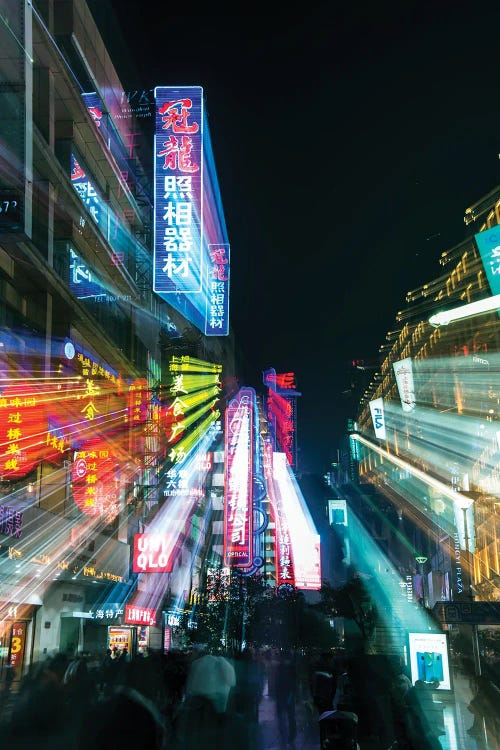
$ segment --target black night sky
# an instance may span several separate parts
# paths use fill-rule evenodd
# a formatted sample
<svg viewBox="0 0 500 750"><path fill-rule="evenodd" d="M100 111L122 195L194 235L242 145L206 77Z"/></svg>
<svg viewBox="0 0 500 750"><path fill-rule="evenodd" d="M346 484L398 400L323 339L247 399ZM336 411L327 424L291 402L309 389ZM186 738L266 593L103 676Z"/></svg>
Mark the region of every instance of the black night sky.
<svg viewBox="0 0 500 750"><path fill-rule="evenodd" d="M222 3L161 3L108 0L100 10L114 8L124 39L113 25L110 43L125 90L172 85L203 85L231 251L231 322L241 353L240 384L260 388L263 370L271 366L279 372L294 371L299 392L298 429L302 471L323 473L335 454L350 411L343 393L349 384L348 372L351 359L376 360L387 331L395 327L395 314L405 306L405 293L440 275L439 255L465 239L464 210L499 184L500 120L499 57L500 6L496 3L390 1L340 4L334 2L233 4L232 9Z"/></svg>

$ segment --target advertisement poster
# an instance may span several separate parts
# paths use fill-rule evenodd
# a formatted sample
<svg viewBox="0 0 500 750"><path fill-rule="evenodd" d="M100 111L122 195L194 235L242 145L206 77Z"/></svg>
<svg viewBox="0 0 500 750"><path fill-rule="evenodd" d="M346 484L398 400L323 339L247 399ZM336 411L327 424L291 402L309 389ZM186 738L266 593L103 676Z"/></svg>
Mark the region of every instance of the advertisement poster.
<svg viewBox="0 0 500 750"><path fill-rule="evenodd" d="M438 690L452 690L448 653L447 633L409 633L409 649L411 676L411 680L414 685L418 679L428 684L439 682Z"/></svg>
<svg viewBox="0 0 500 750"><path fill-rule="evenodd" d="M127 648L129 655L132 651L132 628L110 627L108 629L108 646L112 651L116 645L119 651Z"/></svg>

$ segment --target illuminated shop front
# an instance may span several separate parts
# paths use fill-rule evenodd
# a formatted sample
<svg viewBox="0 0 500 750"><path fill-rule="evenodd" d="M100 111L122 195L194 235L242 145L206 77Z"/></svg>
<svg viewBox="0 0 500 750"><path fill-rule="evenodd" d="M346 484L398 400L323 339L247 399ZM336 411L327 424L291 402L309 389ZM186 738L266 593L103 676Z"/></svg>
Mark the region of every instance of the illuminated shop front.
<svg viewBox="0 0 500 750"><path fill-rule="evenodd" d="M32 656L34 623L37 611L42 603L36 596L32 596L31 600L37 603L20 603L10 600L0 600L0 609L2 616L0 623L0 683L3 679L5 670L9 667L14 670L14 679L19 680L24 673L26 666L32 662ZM8 594L9 584L2 584L2 595ZM14 588L10 587L13 596L17 598Z"/></svg>

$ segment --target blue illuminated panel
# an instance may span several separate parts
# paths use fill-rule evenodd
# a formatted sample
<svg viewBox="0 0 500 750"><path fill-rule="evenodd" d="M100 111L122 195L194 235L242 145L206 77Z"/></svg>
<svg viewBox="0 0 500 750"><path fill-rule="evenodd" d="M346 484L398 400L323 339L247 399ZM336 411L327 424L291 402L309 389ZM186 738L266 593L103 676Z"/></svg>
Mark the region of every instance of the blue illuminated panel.
<svg viewBox="0 0 500 750"><path fill-rule="evenodd" d="M486 230L475 235L476 244L479 250L487 278L493 295L500 294L500 227L495 226L490 229Z"/></svg>

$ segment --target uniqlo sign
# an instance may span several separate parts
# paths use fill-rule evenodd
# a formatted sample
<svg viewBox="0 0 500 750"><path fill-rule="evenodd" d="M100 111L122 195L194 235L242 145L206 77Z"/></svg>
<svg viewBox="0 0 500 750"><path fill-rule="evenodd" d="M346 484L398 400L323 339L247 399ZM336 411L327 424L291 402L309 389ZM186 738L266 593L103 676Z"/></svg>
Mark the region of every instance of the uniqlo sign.
<svg viewBox="0 0 500 750"><path fill-rule="evenodd" d="M151 572L162 573L171 572L172 568L173 547L171 539L167 534L151 533L144 533L134 535L133 572Z"/></svg>

